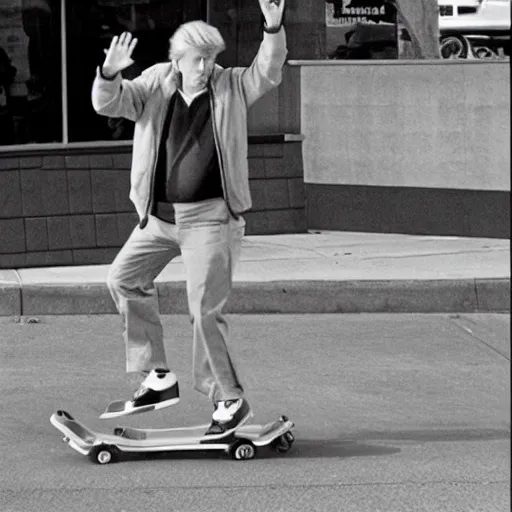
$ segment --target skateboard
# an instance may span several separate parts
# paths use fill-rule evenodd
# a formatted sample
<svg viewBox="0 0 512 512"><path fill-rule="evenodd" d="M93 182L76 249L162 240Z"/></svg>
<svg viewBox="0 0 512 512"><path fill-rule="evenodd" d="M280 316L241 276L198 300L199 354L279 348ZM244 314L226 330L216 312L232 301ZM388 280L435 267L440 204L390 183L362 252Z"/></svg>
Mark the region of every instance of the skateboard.
<svg viewBox="0 0 512 512"><path fill-rule="evenodd" d="M114 428L113 434L95 432L76 420L66 411L59 410L51 416L50 421L64 436L63 441L76 451L87 457L93 462L100 464L107 464L121 459L123 454L166 452L201 450L205 451L214 450L223 452L235 460L248 460L254 458L259 447L268 446L279 453L285 453L291 448L295 439L291 431L295 424L283 415L276 421L262 425L245 425L225 437L213 440L204 435L209 425L202 425L189 427L168 429L141 429L119 426Z"/></svg>

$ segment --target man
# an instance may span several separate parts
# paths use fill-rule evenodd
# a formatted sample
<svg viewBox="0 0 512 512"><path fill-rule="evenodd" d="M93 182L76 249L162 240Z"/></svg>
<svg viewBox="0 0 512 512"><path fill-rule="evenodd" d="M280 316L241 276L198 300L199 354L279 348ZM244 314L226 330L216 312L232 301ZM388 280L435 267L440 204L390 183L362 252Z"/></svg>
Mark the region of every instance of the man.
<svg viewBox="0 0 512 512"><path fill-rule="evenodd" d="M93 84L92 101L96 112L111 117L125 117L135 122L133 146L130 196L141 220L112 264L107 281L111 293L125 324L127 372L142 373L144 380L131 400L111 402L102 417L109 418L166 407L179 402L178 382L167 363L154 280L171 259L181 254L186 271L188 304L193 326L194 389L212 399L214 410L211 424L206 433L213 438L226 436L253 416L227 347L228 329L222 310L231 289L234 266L238 259L245 223L241 214L251 207L247 157L247 109L261 96L280 83L287 52L283 22L284 0L258 0L265 20L263 39L257 56L249 67L224 69L215 64L217 55L225 49L224 41L217 29L201 21L183 24L170 39L170 62L153 66L133 80L123 80L119 73L133 63L131 55L137 43L128 32L114 38Z"/></svg>

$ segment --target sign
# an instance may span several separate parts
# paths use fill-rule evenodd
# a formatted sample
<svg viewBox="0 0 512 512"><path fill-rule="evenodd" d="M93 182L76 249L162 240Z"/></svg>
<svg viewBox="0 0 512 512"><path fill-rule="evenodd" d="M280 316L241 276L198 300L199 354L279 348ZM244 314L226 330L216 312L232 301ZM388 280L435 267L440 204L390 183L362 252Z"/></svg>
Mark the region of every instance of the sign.
<svg viewBox="0 0 512 512"><path fill-rule="evenodd" d="M356 23L377 23L380 21L385 21L387 16L386 10L383 1L376 0L372 1L350 0L325 0L325 15L327 27L344 27L352 25Z"/></svg>

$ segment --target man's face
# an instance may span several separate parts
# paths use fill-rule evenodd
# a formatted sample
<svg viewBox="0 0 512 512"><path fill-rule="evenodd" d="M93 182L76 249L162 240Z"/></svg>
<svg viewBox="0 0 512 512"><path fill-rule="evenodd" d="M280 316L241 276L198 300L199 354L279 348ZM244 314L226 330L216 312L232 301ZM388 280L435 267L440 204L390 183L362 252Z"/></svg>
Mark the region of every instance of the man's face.
<svg viewBox="0 0 512 512"><path fill-rule="evenodd" d="M216 56L203 50L193 49L188 49L178 62L178 66L181 73L182 73L184 85L189 89L200 90L206 87L208 81L212 73L215 64Z"/></svg>

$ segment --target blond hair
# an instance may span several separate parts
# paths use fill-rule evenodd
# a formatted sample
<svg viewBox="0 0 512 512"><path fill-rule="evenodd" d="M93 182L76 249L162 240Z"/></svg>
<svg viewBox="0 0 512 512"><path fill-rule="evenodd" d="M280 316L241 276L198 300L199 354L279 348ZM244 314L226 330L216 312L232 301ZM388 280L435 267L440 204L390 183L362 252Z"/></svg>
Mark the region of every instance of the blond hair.
<svg viewBox="0 0 512 512"><path fill-rule="evenodd" d="M196 20L183 24L178 28L170 39L169 58L172 60L178 60L189 49L196 49L203 50L216 56L224 50L226 46L223 38L218 29L201 20Z"/></svg>

